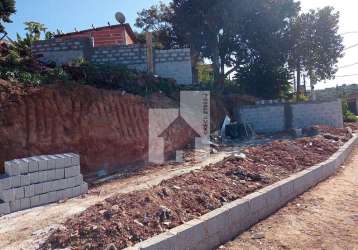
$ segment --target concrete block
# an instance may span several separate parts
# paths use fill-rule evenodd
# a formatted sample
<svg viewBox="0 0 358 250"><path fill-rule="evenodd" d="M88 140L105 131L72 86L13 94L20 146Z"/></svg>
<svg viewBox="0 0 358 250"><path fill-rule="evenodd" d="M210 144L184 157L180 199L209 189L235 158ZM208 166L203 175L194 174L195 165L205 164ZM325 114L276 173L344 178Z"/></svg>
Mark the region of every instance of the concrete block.
<svg viewBox="0 0 358 250"><path fill-rule="evenodd" d="M39 166L41 161L42 162L40 158L36 157L30 157L32 158L28 158L29 162L29 171L30 173L39 171Z"/></svg>
<svg viewBox="0 0 358 250"><path fill-rule="evenodd" d="M11 177L6 176L4 175L5 176L0 176L0 192L4 190L7 190L11 188Z"/></svg>
<svg viewBox="0 0 358 250"><path fill-rule="evenodd" d="M60 191L56 191L56 200L59 201L66 199L65 198L65 194L64 190L58 190Z"/></svg>
<svg viewBox="0 0 358 250"><path fill-rule="evenodd" d="M16 188L21 186L21 176L19 175L10 177L11 179L11 184L12 188Z"/></svg>
<svg viewBox="0 0 358 250"><path fill-rule="evenodd" d="M2 215L6 215L10 213L10 204L7 202L3 203L0 203L0 216Z"/></svg>
<svg viewBox="0 0 358 250"><path fill-rule="evenodd" d="M178 241L176 235L170 232L165 233L157 236L142 242L137 245L138 249L145 250L165 250L174 249Z"/></svg>
<svg viewBox="0 0 358 250"><path fill-rule="evenodd" d="M3 202L8 202L16 200L15 199L15 193L14 189L8 189L10 190L5 190L1 192L0 193L0 200L5 201Z"/></svg>
<svg viewBox="0 0 358 250"><path fill-rule="evenodd" d="M40 197L40 203L41 205L45 205L49 203L50 203L49 194L47 193L45 194L41 194Z"/></svg>
<svg viewBox="0 0 358 250"><path fill-rule="evenodd" d="M49 203L53 203L58 201L57 198L57 193L58 192L54 191L49 193L48 194Z"/></svg>
<svg viewBox="0 0 358 250"><path fill-rule="evenodd" d="M35 196L35 185L30 185L25 187L24 188L25 194L25 198L29 198Z"/></svg>
<svg viewBox="0 0 358 250"><path fill-rule="evenodd" d="M177 240L175 246L178 249L188 249L192 247L192 246L196 246L200 243L202 239L206 238L206 233L204 224L202 220L198 220L196 219L170 230L172 234L176 235Z"/></svg>
<svg viewBox="0 0 358 250"><path fill-rule="evenodd" d="M23 210L27 209L31 207L30 200L29 198L24 198L20 200L20 204L21 210Z"/></svg>
<svg viewBox="0 0 358 250"><path fill-rule="evenodd" d="M66 168L67 167L73 166L72 163L72 156L71 156L64 154L56 154L58 155L54 155L56 156L63 159L64 163L64 167Z"/></svg>
<svg viewBox="0 0 358 250"><path fill-rule="evenodd" d="M253 219L255 221L251 216L250 204L250 200L245 198L242 199L238 200L228 204L223 207L223 208L228 210L229 222L227 228L229 229L225 231L227 231L231 232L231 235L226 235L224 239L231 236L231 237L235 236L249 228L252 224Z"/></svg>
<svg viewBox="0 0 358 250"><path fill-rule="evenodd" d="M56 175L56 170L48 170L47 173L47 179L48 181L52 181L57 180Z"/></svg>
<svg viewBox="0 0 358 250"><path fill-rule="evenodd" d="M44 190L43 183L39 183L34 185L35 189L34 192L35 190L35 195L39 195L44 193Z"/></svg>
<svg viewBox="0 0 358 250"><path fill-rule="evenodd" d="M12 212L16 212L21 210L21 204L20 200L13 200L15 201L10 201L10 211Z"/></svg>
<svg viewBox="0 0 358 250"><path fill-rule="evenodd" d="M72 177L76 176L80 174L80 166L72 166L74 167L65 168L65 177L66 179Z"/></svg>
<svg viewBox="0 0 358 250"><path fill-rule="evenodd" d="M231 224L230 215L230 210L232 209L227 206L224 206L220 208L210 212L207 214L201 217L200 219L205 222L204 226L205 224L206 231L209 237L216 237L216 241L224 243L230 240L231 240L230 234L228 234L228 231Z"/></svg>
<svg viewBox="0 0 358 250"><path fill-rule="evenodd" d="M283 199L281 199L281 190L280 185L275 184L270 186L269 186L260 190L259 192L262 193L265 197L267 206L265 209L265 216L267 216L275 212L279 209L285 205L286 205L286 201Z"/></svg>
<svg viewBox="0 0 358 250"><path fill-rule="evenodd" d="M13 161L8 161L4 163L5 173L10 176L15 176L20 175L21 171L20 173L20 167Z"/></svg>
<svg viewBox="0 0 358 250"><path fill-rule="evenodd" d="M22 187L30 185L30 177L27 173L26 175L22 175L20 176L21 178L21 185Z"/></svg>
<svg viewBox="0 0 358 250"><path fill-rule="evenodd" d="M55 169L60 169L65 167L65 162L63 158L53 155L49 156L48 157L53 160L54 160L55 164Z"/></svg>
<svg viewBox="0 0 358 250"><path fill-rule="evenodd" d="M26 196L25 195L24 187L18 187L20 188L16 188L14 189L15 195L15 199L18 200L22 199Z"/></svg>
<svg viewBox="0 0 358 250"><path fill-rule="evenodd" d="M20 171L20 174L27 174L29 171L29 161L26 159L21 159L19 160L14 160L19 167Z"/></svg>
<svg viewBox="0 0 358 250"><path fill-rule="evenodd" d="M42 171L54 169L56 168L55 159L50 158L52 157L46 156L40 156L37 158L41 159L42 165L43 163L42 168L40 164L39 169L39 170L43 170Z"/></svg>
<svg viewBox="0 0 358 250"><path fill-rule="evenodd" d="M55 176L56 180L63 179L65 178L65 170L63 169L56 169L55 172Z"/></svg>
<svg viewBox="0 0 358 250"><path fill-rule="evenodd" d="M81 196L82 195L82 191L81 186L77 186L73 188L72 193L73 191L73 196L76 197Z"/></svg>
<svg viewBox="0 0 358 250"><path fill-rule="evenodd" d="M73 189L71 188L70 188L63 190L64 192L64 196L67 200L68 199L73 197Z"/></svg>
<svg viewBox="0 0 358 250"><path fill-rule="evenodd" d="M293 187L293 178L290 178L283 180L277 183L280 187L280 191L281 201L285 203L289 202L290 201L294 198L295 198L295 195Z"/></svg>
<svg viewBox="0 0 358 250"><path fill-rule="evenodd" d="M80 165L80 156L76 154L72 153L67 153L69 154L64 154L64 155L69 157L71 158L71 162L72 166L79 165Z"/></svg>
<svg viewBox="0 0 358 250"><path fill-rule="evenodd" d="M29 173L30 180L30 184L34 184L39 183L39 172L32 172L34 173Z"/></svg>
<svg viewBox="0 0 358 250"><path fill-rule="evenodd" d="M52 183L50 182L44 182L43 184L42 182L43 189L43 193L48 193L52 191Z"/></svg>
<svg viewBox="0 0 358 250"><path fill-rule="evenodd" d="M40 171L42 172L38 172L38 181L39 183L43 183L48 181L47 172L49 171Z"/></svg>
<svg viewBox="0 0 358 250"><path fill-rule="evenodd" d="M79 176L72 177L67 179L67 185L65 186L69 187L72 187L79 186L83 183L83 179L82 175L77 175Z"/></svg>
<svg viewBox="0 0 358 250"><path fill-rule="evenodd" d="M32 207L36 207L41 205L40 200L40 196L34 196L30 198L30 206Z"/></svg>

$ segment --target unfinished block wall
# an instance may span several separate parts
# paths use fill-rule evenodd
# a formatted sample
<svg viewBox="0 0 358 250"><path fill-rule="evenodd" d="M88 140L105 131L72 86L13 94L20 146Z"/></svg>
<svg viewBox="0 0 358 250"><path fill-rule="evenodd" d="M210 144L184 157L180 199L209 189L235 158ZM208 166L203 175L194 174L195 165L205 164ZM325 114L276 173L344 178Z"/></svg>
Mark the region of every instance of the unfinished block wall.
<svg viewBox="0 0 358 250"><path fill-rule="evenodd" d="M55 202L68 198L76 197L87 192L89 186L83 180L80 170L80 159L78 155L70 153L55 155L39 156L21 159L5 162L5 175L0 176L0 215L8 214L14 212Z"/></svg>
<svg viewBox="0 0 358 250"><path fill-rule="evenodd" d="M147 48L139 44L129 45L119 45L100 47L94 47L93 40L86 38L75 38L77 39L63 41L60 39L56 39L41 41L37 42L32 48L34 54L39 55L41 60L48 62L52 61L59 65L70 62L76 59L83 58L96 64L126 65L128 68L135 69L139 71L147 71ZM177 83L183 85L192 84L192 69L190 52L190 48L184 48L182 49L176 49L162 50L154 49L154 73L162 77L175 79Z"/></svg>
<svg viewBox="0 0 358 250"><path fill-rule="evenodd" d="M262 104L240 107L236 113L238 121L251 123L257 133L272 133L294 128L307 128L316 125L326 125L339 128L343 127L343 123L342 104L340 99L327 102L312 102L292 104L290 103L268 104Z"/></svg>

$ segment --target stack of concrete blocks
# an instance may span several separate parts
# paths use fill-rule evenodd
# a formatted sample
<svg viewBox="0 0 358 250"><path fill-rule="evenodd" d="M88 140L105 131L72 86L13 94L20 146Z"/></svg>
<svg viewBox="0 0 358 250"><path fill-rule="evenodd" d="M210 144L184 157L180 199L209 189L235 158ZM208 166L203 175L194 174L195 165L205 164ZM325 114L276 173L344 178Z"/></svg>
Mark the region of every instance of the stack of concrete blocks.
<svg viewBox="0 0 358 250"><path fill-rule="evenodd" d="M80 156L70 153L68 154L61 154L55 155L39 156L5 162L5 175L0 176L0 215L3 215L22 210L52 203L62 200L79 196L88 192L88 184L84 182L80 170Z"/></svg>

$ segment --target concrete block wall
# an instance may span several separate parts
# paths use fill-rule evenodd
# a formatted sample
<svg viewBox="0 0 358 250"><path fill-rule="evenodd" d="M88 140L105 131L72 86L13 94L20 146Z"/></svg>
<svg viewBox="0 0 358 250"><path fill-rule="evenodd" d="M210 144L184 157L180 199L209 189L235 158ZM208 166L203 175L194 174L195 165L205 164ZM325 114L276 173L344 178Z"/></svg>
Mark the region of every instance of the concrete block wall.
<svg viewBox="0 0 358 250"><path fill-rule="evenodd" d="M93 53L90 59L92 63L97 64L102 64L123 65L127 65L127 66L140 71L146 70L146 65L147 55L146 48L138 45L124 45L118 46L102 47L94 48Z"/></svg>
<svg viewBox="0 0 358 250"><path fill-rule="evenodd" d="M87 58L90 53L91 47L93 47L93 40L86 38L76 38L78 39L63 41L60 39L55 39L40 41L35 43L32 47L32 52L37 55L41 55L40 60L46 62L53 62L59 65L78 59L83 58Z"/></svg>
<svg viewBox="0 0 358 250"><path fill-rule="evenodd" d="M64 154L41 156L32 157L5 162L5 175L0 176L0 215L3 215L22 210L51 203L68 198L72 198L88 192L88 185L83 181L83 177L80 172L80 159L78 155L70 153Z"/></svg>
<svg viewBox="0 0 358 250"><path fill-rule="evenodd" d="M75 38L77 39L63 41L60 39L56 39L41 41L37 42L32 48L34 54L41 55L40 60L47 62L54 62L58 65L70 62L76 59L83 58L95 64L125 65L129 68L138 70L139 71L147 71L147 51L146 47L137 44L131 45L119 45L103 47L94 47L92 39L86 38ZM192 71L190 50L189 48L182 49L159 50L154 49L154 64L155 74L161 77L175 79L177 83L183 85L192 84Z"/></svg>
<svg viewBox="0 0 358 250"><path fill-rule="evenodd" d="M241 107L238 109L236 118L240 121L252 124L256 132L263 133L270 133L283 131L292 128L307 128L316 125L326 125L339 128L343 128L343 117L341 99L324 102L312 102L292 104L285 103L271 104L263 104Z"/></svg>
<svg viewBox="0 0 358 250"><path fill-rule="evenodd" d="M285 116L284 105L274 104L276 105L266 105L248 106L243 108L239 110L239 114L240 120L252 124L256 132L263 133L268 133L284 131L285 129Z"/></svg>
<svg viewBox="0 0 358 250"><path fill-rule="evenodd" d="M328 125L334 127L343 127L343 117L341 100L338 100L333 101L329 102L296 104L293 104L292 107L293 118L292 123L293 128L304 128L309 127L316 124L321 124Z"/></svg>
<svg viewBox="0 0 358 250"><path fill-rule="evenodd" d="M174 78L180 84L192 84L192 70L190 50L191 49L185 48L183 49L159 50L154 50L154 57L155 73L160 76L170 78Z"/></svg>

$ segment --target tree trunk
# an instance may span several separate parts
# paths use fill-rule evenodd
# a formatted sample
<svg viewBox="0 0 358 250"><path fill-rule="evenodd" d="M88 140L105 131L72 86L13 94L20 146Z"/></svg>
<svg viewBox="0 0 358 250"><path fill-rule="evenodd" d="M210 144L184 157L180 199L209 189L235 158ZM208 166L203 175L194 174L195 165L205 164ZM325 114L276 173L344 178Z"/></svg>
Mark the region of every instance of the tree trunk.
<svg viewBox="0 0 358 250"><path fill-rule="evenodd" d="M297 91L296 96L298 102L299 98L301 90L300 88L301 84L301 69L299 64L297 64L297 69L296 67L297 75Z"/></svg>

